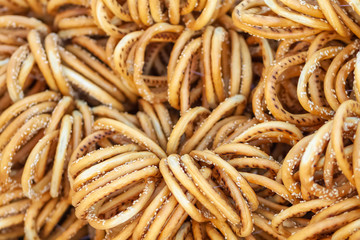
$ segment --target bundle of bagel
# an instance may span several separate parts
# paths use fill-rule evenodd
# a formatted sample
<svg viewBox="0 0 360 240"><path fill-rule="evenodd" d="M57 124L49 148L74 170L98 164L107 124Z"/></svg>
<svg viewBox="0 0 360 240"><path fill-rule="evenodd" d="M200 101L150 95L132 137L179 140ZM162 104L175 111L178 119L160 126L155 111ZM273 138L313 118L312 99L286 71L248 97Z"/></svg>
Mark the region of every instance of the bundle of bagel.
<svg viewBox="0 0 360 240"><path fill-rule="evenodd" d="M39 239L148 240L293 239L360 239L360 0L0 0L0 239Z"/></svg>

